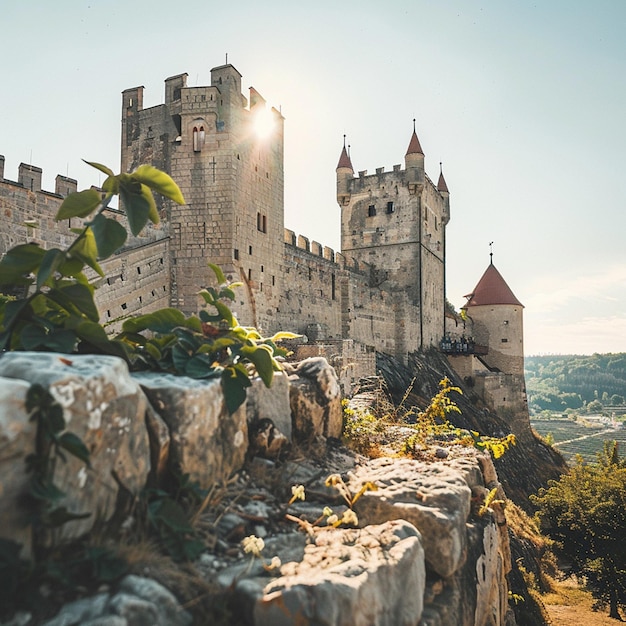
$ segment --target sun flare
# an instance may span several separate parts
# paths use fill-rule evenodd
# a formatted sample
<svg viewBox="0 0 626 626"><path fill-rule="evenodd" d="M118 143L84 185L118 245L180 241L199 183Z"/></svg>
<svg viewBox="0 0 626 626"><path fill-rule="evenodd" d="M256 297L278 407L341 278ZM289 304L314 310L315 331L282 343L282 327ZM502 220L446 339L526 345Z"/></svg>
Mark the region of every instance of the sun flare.
<svg viewBox="0 0 626 626"><path fill-rule="evenodd" d="M275 127L275 121L273 113L269 110L265 108L261 108L255 112L253 124L255 133L259 139L267 139L272 133Z"/></svg>

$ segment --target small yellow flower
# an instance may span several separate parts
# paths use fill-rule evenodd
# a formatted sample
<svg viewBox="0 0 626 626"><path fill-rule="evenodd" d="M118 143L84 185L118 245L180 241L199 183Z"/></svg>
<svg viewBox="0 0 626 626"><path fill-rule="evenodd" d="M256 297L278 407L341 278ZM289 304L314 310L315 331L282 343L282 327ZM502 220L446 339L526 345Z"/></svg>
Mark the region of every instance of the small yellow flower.
<svg viewBox="0 0 626 626"><path fill-rule="evenodd" d="M337 515L335 514L331 515L327 518L327 525L332 526L338 523L339 519Z"/></svg>
<svg viewBox="0 0 626 626"><path fill-rule="evenodd" d="M333 513L332 509L330 507L326 506L324 508L322 513L324 517L328 517L332 515Z"/></svg>
<svg viewBox="0 0 626 626"><path fill-rule="evenodd" d="M333 474L328 476L325 482L326 487L327 486L334 486L338 484L344 482L339 474Z"/></svg>
<svg viewBox="0 0 626 626"><path fill-rule="evenodd" d="M351 509L347 509L343 514L341 522L344 524L351 524L358 527L358 518L355 512Z"/></svg>
<svg viewBox="0 0 626 626"><path fill-rule="evenodd" d="M263 539L258 537L254 535L250 535L242 540L241 544L245 553L249 553L257 557L261 558L261 553L265 546Z"/></svg>
<svg viewBox="0 0 626 626"><path fill-rule="evenodd" d="M303 485L295 485L291 487L292 495L290 502L291 503L298 499L304 501L305 499L305 489Z"/></svg>

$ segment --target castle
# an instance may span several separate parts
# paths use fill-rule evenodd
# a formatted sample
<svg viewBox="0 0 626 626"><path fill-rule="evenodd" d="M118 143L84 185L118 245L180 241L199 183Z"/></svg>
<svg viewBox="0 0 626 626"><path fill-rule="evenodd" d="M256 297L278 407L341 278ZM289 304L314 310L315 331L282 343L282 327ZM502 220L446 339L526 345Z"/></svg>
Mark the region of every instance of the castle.
<svg viewBox="0 0 626 626"><path fill-rule="evenodd" d="M375 352L383 352L405 361L412 352L443 346L455 368L468 379L523 375L522 306L515 297L492 303L493 284L506 282L492 280L495 267L491 264L483 278L491 288L477 289L468 301L465 319L446 313L445 286L446 227L450 218L449 192L442 171L436 184L426 175L423 151L414 127L402 165L356 173L344 144L336 169L337 200L341 213L341 253L284 228L283 116L275 109L268 110L262 96L251 86L248 99L242 94L241 75L232 64L212 68L210 86L188 87L186 73L165 79L164 104L143 109L143 86L125 90L122 95L121 171L129 171L146 162L168 172L180 187L187 202L183 207L157 197L162 222L129 241L121 252L102 264L107 278L102 280L96 297L105 322L113 323L127 315L173 305L188 314L198 311L197 292L213 279L207 263L219 264L229 280L243 282L233 309L240 323L257 327L266 335L285 329L304 335L297 349L299 357L321 354L329 358L346 384L375 371ZM17 181L4 180L4 157L0 157L0 255L12 246L29 239L46 247L68 245L74 220L58 225L52 220L64 196L77 189L77 181L57 175L54 193L41 190L41 168L21 163ZM463 353L445 349L442 338L474 336L485 349ZM273 125L271 133L263 138L254 131L259 118L269 115ZM496 404L506 404L506 396L496 394ZM499 337L503 324L510 335Z"/></svg>

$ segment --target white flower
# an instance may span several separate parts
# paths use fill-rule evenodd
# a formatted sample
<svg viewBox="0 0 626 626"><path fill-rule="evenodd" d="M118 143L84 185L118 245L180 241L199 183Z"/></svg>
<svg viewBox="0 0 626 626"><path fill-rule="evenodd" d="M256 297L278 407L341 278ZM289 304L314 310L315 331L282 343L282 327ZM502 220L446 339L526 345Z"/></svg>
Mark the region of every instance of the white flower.
<svg viewBox="0 0 626 626"><path fill-rule="evenodd" d="M292 495L291 502L295 502L294 501L299 499L303 501L305 500L305 489L303 485L295 485L291 487Z"/></svg>
<svg viewBox="0 0 626 626"><path fill-rule="evenodd" d="M242 540L241 544L245 553L251 553L253 556L260 557L261 553L265 546L263 539L258 537L254 535L250 535Z"/></svg>
<svg viewBox="0 0 626 626"><path fill-rule="evenodd" d="M343 524L351 524L358 527L358 518L356 514L352 509L349 509L344 512L341 520Z"/></svg>
<svg viewBox="0 0 626 626"><path fill-rule="evenodd" d="M338 521L338 516L334 514L332 515L330 515L327 519L327 525L331 526L337 523Z"/></svg>

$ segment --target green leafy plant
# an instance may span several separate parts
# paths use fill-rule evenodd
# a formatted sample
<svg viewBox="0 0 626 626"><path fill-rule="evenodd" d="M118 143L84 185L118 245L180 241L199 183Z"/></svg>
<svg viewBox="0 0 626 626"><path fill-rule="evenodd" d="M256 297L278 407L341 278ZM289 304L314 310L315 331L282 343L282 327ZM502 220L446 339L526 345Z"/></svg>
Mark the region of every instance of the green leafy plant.
<svg viewBox="0 0 626 626"><path fill-rule="evenodd" d="M35 243L21 244L10 249L0 261L0 290L21 291L23 295L5 303L0 321L0 350L37 350L41 351L110 353L125 356L122 345L109 339L99 320L99 313L94 301L94 283L88 279L87 269L102 277L104 273L98 261L108 258L123 246L127 238L127 229L115 219L106 216L105 212L114 195L119 195L124 204L131 234L137 235L149 221L158 224L159 218L152 191L155 191L180 204L185 201L178 187L168 175L148 165L142 165L132 173L115 175L109 168L97 163L88 163L107 175L101 191L90 189L70 194L65 198L56 215L56 221L74 218L89 218L82 228L71 229L76 237L66 249L53 248L45 250Z"/></svg>
<svg viewBox="0 0 626 626"><path fill-rule="evenodd" d="M450 397L451 392L462 394L462 389L452 385L449 379L445 378L439 382L439 391L434 395L426 408L422 411L407 402L413 383L409 387L399 405L395 406L389 401L379 401L372 410L352 409L344 401L344 419L343 436L346 444L364 454L398 453L410 456L417 456L431 444L446 445L459 444L488 451L496 459L501 457L511 445L515 445L515 437L511 434L501 438L485 436L475 431L457 428L450 423L448 417L450 413L461 413L460 409Z"/></svg>
<svg viewBox="0 0 626 626"><path fill-rule="evenodd" d="M274 357L287 355L287 351L276 345L279 340L298 337L294 333L280 332L269 338L263 338L256 329L240 326L224 300L235 300L234 290L240 283L227 283L224 274L218 266L209 263L218 284L217 288L209 287L198 292L208 309L202 309L197 316L186 316L176 309L167 308L126 320L116 340L124 344L129 355L131 366L135 369L167 371L199 379L221 377L228 409L232 413L242 404L246 396L246 388L250 386L250 374L256 372L267 387L271 386L274 372L282 369Z"/></svg>
<svg viewBox="0 0 626 626"><path fill-rule="evenodd" d="M88 163L107 175L102 191L91 189L67 195L55 219L88 218L82 228L72 229L77 238L65 249L45 250L35 243L22 244L10 249L0 261L0 291L21 292L21 296L0 299L0 350L24 350L112 354L124 358L132 369L170 372L197 378L221 377L228 410L232 413L244 402L251 375L256 373L269 388L274 372L280 369L275 357L287 354L276 345L279 340L298 336L291 333L280 333L265 339L255 329L240 326L225 301L235 300L234 290L240 283L229 284L220 268L210 263L218 287L209 287L198 292L206 307L197 314L187 317L177 309L167 308L127 319L123 324L121 333L111 338L99 322L100 315L94 300L95 283L87 277L90 271L103 278L104 273L98 262L108 258L123 246L127 238L127 229L115 219L106 216L106 210L113 196L118 195L123 202L130 232L137 236L149 221L159 222L153 191L182 205L184 199L178 187L168 175L148 165L142 165L132 173L115 175L109 168L97 163Z"/></svg>

